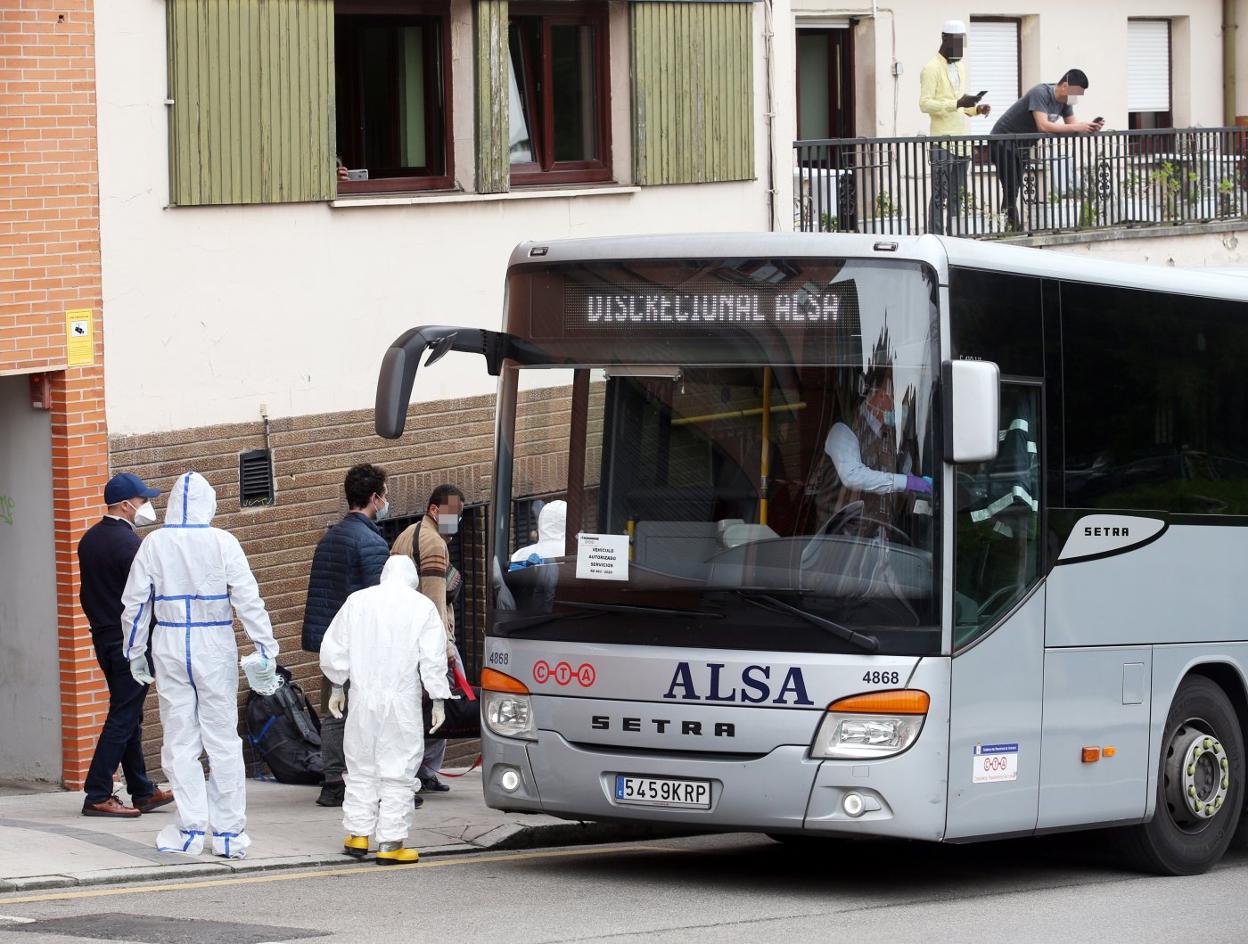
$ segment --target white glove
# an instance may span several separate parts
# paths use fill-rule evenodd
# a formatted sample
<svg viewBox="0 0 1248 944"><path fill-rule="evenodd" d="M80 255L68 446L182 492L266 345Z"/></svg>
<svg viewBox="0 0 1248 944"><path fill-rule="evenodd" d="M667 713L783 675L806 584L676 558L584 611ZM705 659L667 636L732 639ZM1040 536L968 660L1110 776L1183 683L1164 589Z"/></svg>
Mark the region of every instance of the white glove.
<svg viewBox="0 0 1248 944"><path fill-rule="evenodd" d="M439 727L445 722L445 712L443 699L434 699L432 702L431 715L431 724L429 730L430 733L436 732Z"/></svg>
<svg viewBox="0 0 1248 944"><path fill-rule="evenodd" d="M240 663L247 677L249 688L261 695L271 695L279 688L281 683L276 672L276 660L264 657L257 652L244 658Z"/></svg>
<svg viewBox="0 0 1248 944"><path fill-rule="evenodd" d="M141 653L134 656L130 659L130 671L133 678L139 685L148 685L152 684L154 680L149 665L146 653Z"/></svg>
<svg viewBox="0 0 1248 944"><path fill-rule="evenodd" d="M346 706L346 693L342 686L334 685L327 703L327 709L332 716L336 719L340 719L344 717Z"/></svg>

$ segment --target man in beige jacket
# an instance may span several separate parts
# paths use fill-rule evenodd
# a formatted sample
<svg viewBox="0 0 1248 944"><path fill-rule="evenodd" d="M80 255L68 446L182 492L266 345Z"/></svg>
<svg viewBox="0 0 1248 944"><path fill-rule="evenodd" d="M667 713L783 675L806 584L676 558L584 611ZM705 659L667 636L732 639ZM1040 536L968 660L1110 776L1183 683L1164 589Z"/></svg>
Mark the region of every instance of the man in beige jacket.
<svg viewBox="0 0 1248 944"><path fill-rule="evenodd" d="M942 26L942 40L940 50L923 68L920 75L920 110L931 118L930 134L934 137L968 134L967 117L990 114L990 105L979 103L980 95L969 93L966 87L966 67L964 57L966 38L966 26L961 20L949 20ZM934 142L930 148L931 184L927 232L943 235L947 230L946 218L951 225L958 214L960 200L966 184L970 160L968 141L955 142Z"/></svg>
<svg viewBox="0 0 1248 944"><path fill-rule="evenodd" d="M426 513L421 520L405 529L396 539L391 549L391 555L408 555L415 561L420 579L419 589L434 605L446 630L448 665L459 657L455 646L455 621L453 603L462 579L450 564L447 541L457 533L464 506L464 495L460 489L450 484L441 484L432 491L426 506ZM423 792L438 793L449 791L449 787L437 778L445 757L446 739L428 739L418 774Z"/></svg>

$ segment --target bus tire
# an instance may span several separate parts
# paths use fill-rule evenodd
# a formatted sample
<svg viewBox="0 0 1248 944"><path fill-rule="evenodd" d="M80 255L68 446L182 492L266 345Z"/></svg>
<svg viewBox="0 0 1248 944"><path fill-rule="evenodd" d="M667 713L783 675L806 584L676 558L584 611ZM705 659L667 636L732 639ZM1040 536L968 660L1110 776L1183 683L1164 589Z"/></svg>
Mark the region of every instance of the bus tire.
<svg viewBox="0 0 1248 944"><path fill-rule="evenodd" d="M1243 734L1230 699L1214 681L1201 676L1190 676L1181 683L1167 717L1159 759L1158 790L1154 815L1149 822L1124 830L1124 848L1134 866L1163 875L1189 875L1203 873L1219 861L1235 835L1243 810L1245 766Z"/></svg>

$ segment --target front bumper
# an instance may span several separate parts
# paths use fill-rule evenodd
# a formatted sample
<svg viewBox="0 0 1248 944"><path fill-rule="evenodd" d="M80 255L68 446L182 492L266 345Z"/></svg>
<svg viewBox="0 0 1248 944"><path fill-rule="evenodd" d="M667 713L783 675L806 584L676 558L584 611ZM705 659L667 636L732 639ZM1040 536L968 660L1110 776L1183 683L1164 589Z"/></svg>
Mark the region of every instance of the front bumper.
<svg viewBox="0 0 1248 944"><path fill-rule="evenodd" d="M798 832L940 840L944 832L947 758L943 746L948 740L944 725L931 719L913 748L898 757L868 762L813 760L802 746L781 746L759 758L739 759L601 749L571 743L555 732L541 731L536 741L511 740L483 731L484 787L486 805L501 810L542 812L570 819L632 821L716 831ZM641 806L616 801L613 791L615 774L709 780L711 784L711 807L705 810ZM866 810L855 818L844 813L844 796L853 791L864 799ZM515 770L520 781L516 790L506 791L501 783L507 770Z"/></svg>

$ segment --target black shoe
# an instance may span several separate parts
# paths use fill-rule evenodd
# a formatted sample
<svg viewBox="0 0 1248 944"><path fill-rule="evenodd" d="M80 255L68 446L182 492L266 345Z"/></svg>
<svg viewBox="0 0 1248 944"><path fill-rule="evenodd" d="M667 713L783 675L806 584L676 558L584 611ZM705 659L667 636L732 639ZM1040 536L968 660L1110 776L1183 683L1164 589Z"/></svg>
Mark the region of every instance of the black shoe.
<svg viewBox="0 0 1248 944"><path fill-rule="evenodd" d="M419 777L422 787L422 791L437 793L449 792L451 788L442 782L436 776L429 778Z"/></svg>
<svg viewBox="0 0 1248 944"><path fill-rule="evenodd" d="M330 781L323 784L321 792L316 801L317 805L324 807L342 807L345 791L345 783L341 781Z"/></svg>
<svg viewBox="0 0 1248 944"><path fill-rule="evenodd" d="M419 809L423 804L424 800L419 794L415 794L413 798L413 804L414 808Z"/></svg>

